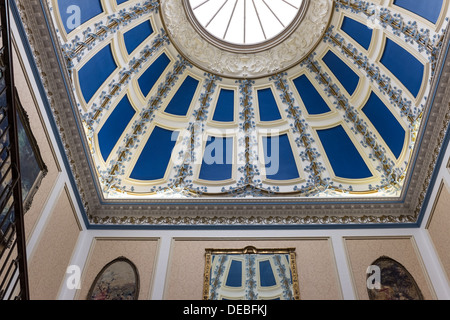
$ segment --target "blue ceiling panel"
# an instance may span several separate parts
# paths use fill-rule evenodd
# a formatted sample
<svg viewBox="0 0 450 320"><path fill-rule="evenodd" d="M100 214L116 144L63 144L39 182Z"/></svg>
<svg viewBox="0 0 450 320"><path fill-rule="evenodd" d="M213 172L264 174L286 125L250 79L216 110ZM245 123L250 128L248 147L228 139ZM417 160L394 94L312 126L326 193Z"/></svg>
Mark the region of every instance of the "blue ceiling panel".
<svg viewBox="0 0 450 320"><path fill-rule="evenodd" d="M292 148L287 134L274 137L263 137L263 144L265 161L266 175L268 179L280 181L287 180L296 179L300 177Z"/></svg>
<svg viewBox="0 0 450 320"><path fill-rule="evenodd" d="M100 0L58 0L58 6L62 21L67 34L78 27L82 24L90 20L103 12L102 4Z"/></svg>
<svg viewBox="0 0 450 320"><path fill-rule="evenodd" d="M303 75L293 80L295 86L307 110L310 115L317 115L327 113L331 111L330 109L322 97L306 76Z"/></svg>
<svg viewBox="0 0 450 320"><path fill-rule="evenodd" d="M200 179L210 181L221 181L228 180L232 178L234 138L209 137L206 145L199 177Z"/></svg>
<svg viewBox="0 0 450 320"><path fill-rule="evenodd" d="M179 132L173 131L158 127L155 127L137 162L130 177L130 178L138 180L147 181L159 180L164 178L169 163L179 134Z"/></svg>
<svg viewBox="0 0 450 320"><path fill-rule="evenodd" d="M261 287L272 287L276 285L277 284L271 264L269 260L259 261L259 269L260 283Z"/></svg>
<svg viewBox="0 0 450 320"><path fill-rule="evenodd" d="M258 90L258 104L259 108L260 120L264 122L269 121L274 121L282 119L279 109L272 91L269 87L266 89Z"/></svg>
<svg viewBox="0 0 450 320"><path fill-rule="evenodd" d="M369 178L373 176L362 157L342 126L338 126L334 128L322 130L318 130L317 132L336 176L341 178L352 179L360 179Z"/></svg>
<svg viewBox="0 0 450 320"><path fill-rule="evenodd" d="M398 158L399 158L404 147L406 132L392 113L380 99L376 94L372 93L369 100L362 110L366 115L386 142L393 153Z"/></svg>
<svg viewBox="0 0 450 320"><path fill-rule="evenodd" d="M360 78L354 71L335 54L331 51L327 51L329 52L323 57L323 60L328 67L333 73L339 81L344 87L350 95L353 95L359 83Z"/></svg>
<svg viewBox="0 0 450 320"><path fill-rule="evenodd" d="M394 4L405 9L410 11L428 20L433 23L437 23L439 17L442 9L443 4L443 0L394 0Z"/></svg>
<svg viewBox="0 0 450 320"><path fill-rule="evenodd" d="M218 101L215 110L213 118L214 121L227 122L234 122L234 110L235 92L236 91L232 90L221 89Z"/></svg>
<svg viewBox="0 0 450 320"><path fill-rule="evenodd" d="M123 132L126 128L136 113L129 100L127 94L119 103L116 107L103 126L98 135L99 146L104 160L107 160L111 152L115 146Z"/></svg>
<svg viewBox="0 0 450 320"><path fill-rule="evenodd" d="M357 21L352 19L345 16L342 24L341 29L367 50L369 49L372 40L373 30L369 28L365 25Z"/></svg>
<svg viewBox="0 0 450 320"><path fill-rule="evenodd" d="M124 38L125 44L128 54L130 54L144 41L152 34L153 34L153 29L149 20L146 20L146 21L142 23L130 30L124 34Z"/></svg>
<svg viewBox="0 0 450 320"><path fill-rule="evenodd" d="M232 259L230 267L226 279L226 286L231 287L239 288L242 287L242 261Z"/></svg>
<svg viewBox="0 0 450 320"><path fill-rule="evenodd" d="M84 65L78 74L81 90L83 95L86 102L89 102L98 90L115 70L117 69L117 65L114 59L110 44L101 50Z"/></svg>
<svg viewBox="0 0 450 320"><path fill-rule="evenodd" d="M416 98L418 95L423 82L424 70L424 65L405 49L387 37L385 49L383 56L381 59L381 63L393 73L406 87Z"/></svg>
<svg viewBox="0 0 450 320"><path fill-rule="evenodd" d="M188 76L178 90L170 102L165 110L165 114L166 113L178 116L186 116L190 106L193 99L199 83L199 81L189 76Z"/></svg>
<svg viewBox="0 0 450 320"><path fill-rule="evenodd" d="M169 64L170 60L167 55L163 53L154 61L140 77L138 80L138 82L141 91L145 98L147 97L156 82L160 77L163 73Z"/></svg>

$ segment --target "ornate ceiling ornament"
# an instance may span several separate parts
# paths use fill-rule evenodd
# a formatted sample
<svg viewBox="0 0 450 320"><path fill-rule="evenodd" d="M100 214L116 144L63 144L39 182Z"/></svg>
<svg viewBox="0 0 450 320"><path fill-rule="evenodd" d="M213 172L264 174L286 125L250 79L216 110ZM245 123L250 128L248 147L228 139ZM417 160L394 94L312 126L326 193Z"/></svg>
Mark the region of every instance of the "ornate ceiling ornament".
<svg viewBox="0 0 450 320"><path fill-rule="evenodd" d="M192 63L205 71L225 77L242 78L259 78L283 71L297 64L307 57L320 42L326 31L333 12L333 0L305 0L303 4L303 18L294 31L287 38L283 38L274 46L265 43L267 49L258 52L251 48L241 53L231 51L224 45L214 45L197 30L191 22L185 2L177 0L161 0L161 15L170 39L176 48Z"/></svg>

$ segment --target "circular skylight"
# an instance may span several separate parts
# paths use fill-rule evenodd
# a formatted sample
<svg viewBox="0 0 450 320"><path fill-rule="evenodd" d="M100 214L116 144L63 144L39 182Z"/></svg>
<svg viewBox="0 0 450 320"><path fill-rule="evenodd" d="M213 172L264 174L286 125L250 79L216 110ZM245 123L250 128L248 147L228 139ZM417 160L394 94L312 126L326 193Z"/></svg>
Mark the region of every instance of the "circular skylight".
<svg viewBox="0 0 450 320"><path fill-rule="evenodd" d="M297 19L301 14L303 7L304 0L186 0L187 4L187 8L196 27L202 29L202 34L211 40L217 45L227 46L238 50L247 49L257 49L261 45L265 48L272 43L277 43L277 40L283 39L291 33L295 28L300 19Z"/></svg>

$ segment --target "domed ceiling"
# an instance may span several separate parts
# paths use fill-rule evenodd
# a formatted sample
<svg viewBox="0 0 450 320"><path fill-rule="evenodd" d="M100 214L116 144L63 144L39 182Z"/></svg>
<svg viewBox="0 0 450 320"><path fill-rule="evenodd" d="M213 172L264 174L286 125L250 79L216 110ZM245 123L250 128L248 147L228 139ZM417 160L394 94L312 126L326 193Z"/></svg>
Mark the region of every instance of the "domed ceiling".
<svg viewBox="0 0 450 320"><path fill-rule="evenodd" d="M153 203L202 204L238 204L254 200L261 204L340 201L371 202L397 200L404 194L414 157L414 151L426 118L425 108L431 95L448 21L448 1L439 0L425 1L390 0L383 1L329 0L165 0L158 1L88 0L48 0L48 6L67 69L78 123L100 198L107 202L144 206Z"/></svg>

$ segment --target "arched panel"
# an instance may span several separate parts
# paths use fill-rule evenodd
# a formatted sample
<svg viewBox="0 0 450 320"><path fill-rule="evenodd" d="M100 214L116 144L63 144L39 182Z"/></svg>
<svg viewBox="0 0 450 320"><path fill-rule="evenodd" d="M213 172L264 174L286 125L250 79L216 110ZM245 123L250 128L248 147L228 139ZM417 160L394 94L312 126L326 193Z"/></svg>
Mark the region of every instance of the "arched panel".
<svg viewBox="0 0 450 320"><path fill-rule="evenodd" d="M231 259L231 263L226 277L226 281L225 285L228 287L241 288L243 285L243 264L241 260Z"/></svg>
<svg viewBox="0 0 450 320"><path fill-rule="evenodd" d="M424 300L423 294L412 276L405 267L395 260L388 257L381 257L373 262L371 266L372 273L369 273L368 278L368 292L370 300Z"/></svg>
<svg viewBox="0 0 450 320"><path fill-rule="evenodd" d="M87 300L137 300L139 296L140 284L139 274L135 265L129 260L123 257L120 257L107 264L99 273L96 277L88 293Z"/></svg>

